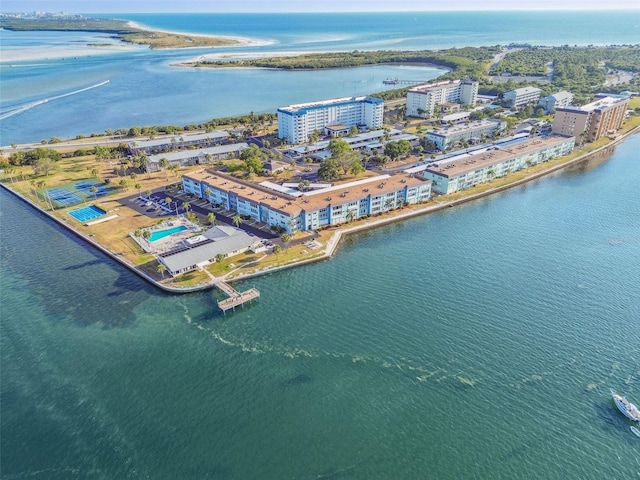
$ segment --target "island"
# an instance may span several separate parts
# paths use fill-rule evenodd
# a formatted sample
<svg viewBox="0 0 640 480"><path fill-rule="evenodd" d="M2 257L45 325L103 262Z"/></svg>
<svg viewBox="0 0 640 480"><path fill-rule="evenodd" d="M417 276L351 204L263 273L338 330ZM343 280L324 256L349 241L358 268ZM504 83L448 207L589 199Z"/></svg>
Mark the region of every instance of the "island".
<svg viewBox="0 0 640 480"><path fill-rule="evenodd" d="M0 17L0 28L12 31L65 31L92 32L108 34L119 41L133 44L146 45L154 49L233 46L243 45L249 42L237 38L187 34L152 30L143 28L129 21L113 19L91 18L78 15L50 14L36 17L23 15L13 15L5 14Z"/></svg>

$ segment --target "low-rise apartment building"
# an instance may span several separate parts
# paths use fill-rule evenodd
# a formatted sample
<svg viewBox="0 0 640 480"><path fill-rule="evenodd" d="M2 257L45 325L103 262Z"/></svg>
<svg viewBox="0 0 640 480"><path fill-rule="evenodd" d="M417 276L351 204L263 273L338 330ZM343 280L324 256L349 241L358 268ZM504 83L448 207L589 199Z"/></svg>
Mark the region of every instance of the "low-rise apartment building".
<svg viewBox="0 0 640 480"><path fill-rule="evenodd" d="M492 119L484 119L465 124L457 125L435 129L427 132L425 136L427 140L433 142L438 149L443 151L462 141L480 141L486 137L491 137L502 131L506 128L506 122Z"/></svg>
<svg viewBox="0 0 640 480"><path fill-rule="evenodd" d="M221 145L214 147L195 149L189 149L159 154L151 155L148 158L149 171L157 171L161 169L161 160L166 159L168 164L181 166L210 163L215 160L225 159L238 157L242 150L249 148L248 143L243 142L231 144Z"/></svg>
<svg viewBox="0 0 640 480"><path fill-rule="evenodd" d="M129 153L133 155L140 153L152 154L172 151L180 148L203 147L209 147L227 142L230 136L228 132L221 130L215 130L210 132L193 134L187 134L168 136L145 140L133 140L128 143Z"/></svg>
<svg viewBox="0 0 640 480"><path fill-rule="evenodd" d="M538 105L542 107L547 114L553 113L557 108L560 108L570 106L573 101L574 96L571 92L565 91L561 91L545 97L543 97L539 100Z"/></svg>
<svg viewBox="0 0 640 480"><path fill-rule="evenodd" d="M183 189L222 207L230 211L289 233L297 231L311 230L352 221L359 218L382 213L406 204L413 204L427 201L431 194L431 183L420 176L405 174L376 176L306 192L268 182L257 184L242 181L231 176L210 170L203 170L183 176Z"/></svg>
<svg viewBox="0 0 640 480"><path fill-rule="evenodd" d="M503 98L505 105L510 108L518 108L523 107L531 103L536 103L540 100L541 91L539 88L533 87L524 87L513 90L504 93Z"/></svg>
<svg viewBox="0 0 640 480"><path fill-rule="evenodd" d="M443 194L448 194L469 188L538 163L544 162L569 153L574 149L575 137L553 136L554 137L528 139L502 147L495 146L459 155L441 162L427 166L423 174L425 178L431 180L433 191Z"/></svg>

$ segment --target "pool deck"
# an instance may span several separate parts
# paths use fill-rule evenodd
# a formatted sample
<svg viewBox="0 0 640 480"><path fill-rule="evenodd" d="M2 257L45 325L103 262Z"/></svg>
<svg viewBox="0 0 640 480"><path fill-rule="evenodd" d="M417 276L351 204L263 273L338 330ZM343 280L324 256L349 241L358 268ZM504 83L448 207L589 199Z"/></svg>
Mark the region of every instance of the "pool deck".
<svg viewBox="0 0 640 480"><path fill-rule="evenodd" d="M88 222L85 223L86 226L89 226L101 223L115 219L119 217L117 214L115 214L103 218L99 218L95 220Z"/></svg>

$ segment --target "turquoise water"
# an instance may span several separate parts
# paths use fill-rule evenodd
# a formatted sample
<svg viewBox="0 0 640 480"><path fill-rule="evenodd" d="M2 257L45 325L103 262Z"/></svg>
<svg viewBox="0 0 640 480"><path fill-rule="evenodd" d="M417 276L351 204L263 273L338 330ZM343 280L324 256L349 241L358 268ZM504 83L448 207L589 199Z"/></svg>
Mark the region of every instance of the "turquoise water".
<svg viewBox="0 0 640 480"><path fill-rule="evenodd" d="M605 156L493 197L346 238L334 259L240 283L238 289L256 286L262 299L223 317L217 308L215 291L177 296L164 294L8 194L0 190L0 478L81 479L247 479L387 479L391 478L564 479L639 478L640 445L609 397L609 385L640 404L640 170L638 166L639 134ZM361 70L299 73L250 71L202 72L169 68L168 63L193 53L145 51L135 53L0 69L2 105L28 101L111 79L109 85L46 104L1 121L0 138L4 144L141 124L190 122L236 112L275 110L275 106L371 89L385 77L421 78L425 71ZM356 23L350 15L330 25L323 15L283 27L293 16L272 16L269 23L245 16L227 17L226 32L275 40L273 50L337 47L412 45L418 47L452 43L456 45L528 41L535 43L637 43L637 14L572 12L534 15L529 12L504 17L500 28L490 19L472 25L472 14L427 23L438 35L426 42L424 22ZM145 17L133 18L152 25L218 30L216 16ZM54 43L49 33L22 41L0 31L1 42ZM555 29L540 27L554 15Z"/></svg>
<svg viewBox="0 0 640 480"><path fill-rule="evenodd" d="M67 213L79 221L83 223L100 217L106 215L105 211L93 205L89 205L79 209L71 210Z"/></svg>
<svg viewBox="0 0 640 480"><path fill-rule="evenodd" d="M152 232L149 238L149 242L153 242L182 231L187 230L187 226L182 225L174 227L167 229L159 230Z"/></svg>
<svg viewBox="0 0 640 480"><path fill-rule="evenodd" d="M6 194L1 192L0 301L2 308L0 416L3 478L226 478L342 478L365 479L409 478L574 479L637 478L640 468L639 443L610 399L608 386L623 390L633 402L640 403L640 261L640 171L637 164L638 135L619 146L611 159L601 158L490 198L347 238L332 260L243 282L237 288L258 287L262 299L225 317L217 311L214 292L175 296L161 293Z"/></svg>
<svg viewBox="0 0 640 480"><path fill-rule="evenodd" d="M219 54L229 58L290 52L398 49L410 50L505 44L514 42L550 45L635 44L640 36L640 11L556 11L552 12L446 12L347 14L187 14L157 15L127 14L122 17L156 28L200 33L242 36L264 41L268 44L229 48L170 50L143 50L116 54L16 61L0 62L0 114L20 106L72 92L110 80L108 84L77 94L46 102L0 122L0 144L39 142L54 137L67 138L129 127L174 124L182 126L225 116L276 111L280 106L346 96L363 95L396 87L382 84L387 77L426 82L442 74L444 70L424 67L390 65L332 70L287 72L255 69L236 70L179 68L171 65L207 54ZM0 42L5 50L38 48L42 45L74 48L80 45L109 41L105 36L87 33L15 32L0 30Z"/></svg>

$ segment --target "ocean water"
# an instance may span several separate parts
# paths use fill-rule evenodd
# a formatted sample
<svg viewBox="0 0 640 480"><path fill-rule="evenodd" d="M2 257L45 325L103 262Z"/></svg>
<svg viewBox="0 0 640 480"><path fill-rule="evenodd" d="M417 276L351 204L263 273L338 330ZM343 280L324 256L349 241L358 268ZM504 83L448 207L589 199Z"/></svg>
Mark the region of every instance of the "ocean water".
<svg viewBox="0 0 640 480"><path fill-rule="evenodd" d="M559 479L639 478L640 444L609 397L609 385L640 403L640 171L638 164L640 134L617 146L615 152L498 195L347 238L333 259L243 282L238 288L258 287L262 299L225 317L216 308L216 291L177 296L164 294L0 189L0 477L10 479L143 479L283 479L386 479L390 478ZM100 82L102 68L122 69L120 83L143 81L128 54L81 60L83 69L44 67L11 74L25 82L41 76L42 95L60 92L67 83ZM66 119L38 106L28 111L38 136L57 136ZM141 52L138 64L163 79L168 75L187 86L189 82L165 64L170 52ZM2 121L3 144L7 127L30 139L28 125L6 127L23 113ZM167 107L150 94L147 111L139 111L142 120ZM116 95L124 106L133 95L128 89ZM114 110L112 119L126 124L124 111ZM62 103L81 102L80 94L61 99ZM49 92L45 78L61 82ZM3 101L7 68L2 67ZM171 108L164 123L174 123ZM97 122L87 115L90 131Z"/></svg>
<svg viewBox="0 0 640 480"><path fill-rule="evenodd" d="M640 401L640 298L637 287L640 276L640 172L637 163L640 135L619 146L615 153L490 198L347 238L332 260L243 282L238 288L258 287L261 300L226 316L217 311L215 291L180 296L164 295L3 191L0 260L1 349L0 416L3 478L269 478L413 478L572 479L637 478L640 468L639 443L609 397L608 386L625 391L632 400Z"/></svg>
<svg viewBox="0 0 640 480"><path fill-rule="evenodd" d="M230 58L291 52L373 50L383 49L408 50L508 44L513 42L550 45L637 44L640 37L640 14L639 10L628 12L449 12L338 14L186 14L158 15L127 14L122 17L152 28L205 34L239 36L259 41L257 45L242 47L206 49L151 50L139 48L126 52L86 56L76 53L80 45L114 43L108 36L88 33L14 32L0 30L0 42L4 51L32 52L46 46L52 50L64 48L70 53L63 58L0 61L0 119L0 144L36 142L56 136L66 138L135 126L200 123L218 117L277 111L280 106L343 96L363 95L393 88L382 83L387 76L427 82L444 72L433 68L381 66L321 71L289 72L256 69L234 70L204 70L175 67L176 63L214 53ZM6 118L1 117L13 109L105 82L111 82L97 88L43 103Z"/></svg>

